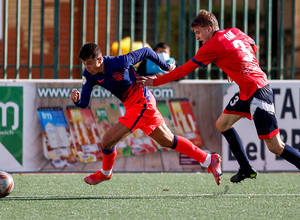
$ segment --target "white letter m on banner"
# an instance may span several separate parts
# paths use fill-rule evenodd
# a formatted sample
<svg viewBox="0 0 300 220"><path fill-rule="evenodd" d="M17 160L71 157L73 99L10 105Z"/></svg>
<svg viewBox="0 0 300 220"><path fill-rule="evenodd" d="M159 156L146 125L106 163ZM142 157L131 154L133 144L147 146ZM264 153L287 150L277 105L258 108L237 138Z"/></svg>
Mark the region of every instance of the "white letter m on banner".
<svg viewBox="0 0 300 220"><path fill-rule="evenodd" d="M12 130L16 130L19 126L19 108L17 104L13 102L8 102L5 104L1 102L0 103L0 107L2 110L2 126L5 127L7 126L7 109L8 107L12 107L14 110L14 124L12 126Z"/></svg>

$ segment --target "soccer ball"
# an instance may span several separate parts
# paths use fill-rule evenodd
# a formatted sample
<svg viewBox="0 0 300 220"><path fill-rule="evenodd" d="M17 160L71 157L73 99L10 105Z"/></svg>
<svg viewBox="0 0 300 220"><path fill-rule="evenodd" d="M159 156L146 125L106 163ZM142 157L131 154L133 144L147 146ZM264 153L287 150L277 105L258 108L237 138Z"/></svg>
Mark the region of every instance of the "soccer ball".
<svg viewBox="0 0 300 220"><path fill-rule="evenodd" d="M13 191L14 187L14 181L11 175L3 171L0 171L0 198L7 196Z"/></svg>

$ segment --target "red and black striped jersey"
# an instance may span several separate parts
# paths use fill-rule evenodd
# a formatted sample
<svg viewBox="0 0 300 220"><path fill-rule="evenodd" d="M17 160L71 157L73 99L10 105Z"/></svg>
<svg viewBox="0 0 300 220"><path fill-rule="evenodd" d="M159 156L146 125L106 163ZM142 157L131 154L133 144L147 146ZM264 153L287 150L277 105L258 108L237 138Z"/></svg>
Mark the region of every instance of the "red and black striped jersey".
<svg viewBox="0 0 300 220"><path fill-rule="evenodd" d="M263 87L268 84L267 76L261 69L255 55L255 44L254 40L237 28L231 28L229 29L216 31L210 40L209 40L200 48L195 56L185 64L177 68L168 74L154 80L154 87L180 78L190 73L200 66L205 67L210 63L214 63L226 73L240 88L240 97L243 101L249 99L256 90Z"/></svg>

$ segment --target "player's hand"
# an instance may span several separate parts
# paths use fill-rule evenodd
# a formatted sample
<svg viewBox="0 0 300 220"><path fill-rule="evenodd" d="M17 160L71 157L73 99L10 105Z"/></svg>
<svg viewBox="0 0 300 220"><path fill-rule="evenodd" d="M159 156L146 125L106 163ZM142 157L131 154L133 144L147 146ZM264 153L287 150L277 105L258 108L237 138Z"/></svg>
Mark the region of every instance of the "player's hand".
<svg viewBox="0 0 300 220"><path fill-rule="evenodd" d="M145 77L143 76L139 76L138 75L137 80L136 82L140 84L139 87L148 86L153 86L153 82L155 78L158 78L155 76L149 76Z"/></svg>
<svg viewBox="0 0 300 220"><path fill-rule="evenodd" d="M75 102L79 101L81 93L80 95L80 93L77 89L73 91L72 90L71 97L72 101Z"/></svg>
<svg viewBox="0 0 300 220"><path fill-rule="evenodd" d="M232 78L227 75L228 82L233 82L233 80L231 79Z"/></svg>
<svg viewBox="0 0 300 220"><path fill-rule="evenodd" d="M172 64L169 64L170 68L168 71L165 72L168 73L172 71L176 68L175 59Z"/></svg>

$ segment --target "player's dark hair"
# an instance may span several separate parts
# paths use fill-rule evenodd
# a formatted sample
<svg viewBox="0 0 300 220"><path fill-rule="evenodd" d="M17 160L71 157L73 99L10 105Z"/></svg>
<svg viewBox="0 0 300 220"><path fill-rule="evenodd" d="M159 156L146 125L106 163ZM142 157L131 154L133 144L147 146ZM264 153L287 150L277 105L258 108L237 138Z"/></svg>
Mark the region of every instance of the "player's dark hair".
<svg viewBox="0 0 300 220"><path fill-rule="evenodd" d="M153 50L155 51L159 48L168 49L169 47L170 46L166 43L164 42L161 42L157 43Z"/></svg>
<svg viewBox="0 0 300 220"><path fill-rule="evenodd" d="M195 16L190 25L191 28L193 29L193 28L198 26L202 27L206 27L210 26L213 30L214 31L218 30L219 28L218 21L215 16L215 15L205 10L201 9L197 15Z"/></svg>
<svg viewBox="0 0 300 220"><path fill-rule="evenodd" d="M87 43L83 45L80 51L78 56L81 60L85 60L89 58L91 58L97 60L102 54L100 47L96 44L92 43Z"/></svg>

